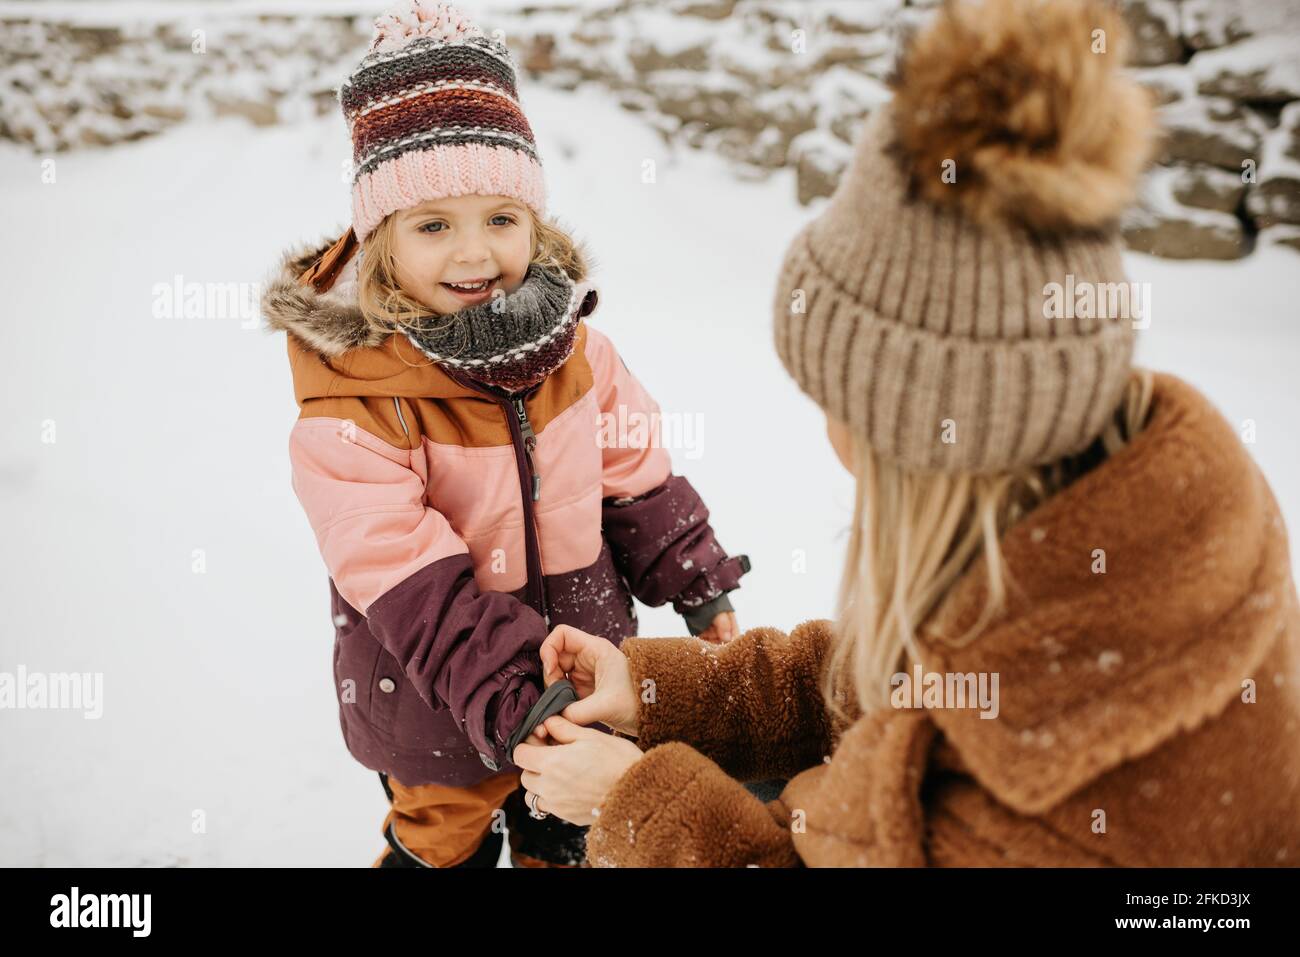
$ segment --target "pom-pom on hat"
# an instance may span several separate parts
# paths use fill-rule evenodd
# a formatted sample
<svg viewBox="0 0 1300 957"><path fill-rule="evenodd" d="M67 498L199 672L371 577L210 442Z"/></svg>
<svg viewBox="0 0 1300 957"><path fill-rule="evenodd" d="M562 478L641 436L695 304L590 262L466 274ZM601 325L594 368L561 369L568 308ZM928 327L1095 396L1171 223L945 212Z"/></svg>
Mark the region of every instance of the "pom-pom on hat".
<svg viewBox="0 0 1300 957"><path fill-rule="evenodd" d="M1122 68L1126 35L1119 15L1101 0L951 0L907 43L892 81L893 99L875 111L859 131L852 159L826 209L794 238L782 267L774 302L776 351L803 391L882 457L911 470L987 474L1055 461L1091 445L1116 407L1131 368L1137 316L1109 309L1124 275L1117 218L1135 192L1139 173L1153 152L1156 129L1151 99ZM1095 308L1052 314L1047 299L1053 287L1067 295L1091 288Z"/></svg>
<svg viewBox="0 0 1300 957"><path fill-rule="evenodd" d="M337 94L353 140L353 231L360 242L390 213L436 199L464 195L505 195L519 200L540 217L545 212L545 191L542 170L533 134L519 102L514 64L504 44L489 36L450 3L405 0L376 19L368 52Z"/></svg>

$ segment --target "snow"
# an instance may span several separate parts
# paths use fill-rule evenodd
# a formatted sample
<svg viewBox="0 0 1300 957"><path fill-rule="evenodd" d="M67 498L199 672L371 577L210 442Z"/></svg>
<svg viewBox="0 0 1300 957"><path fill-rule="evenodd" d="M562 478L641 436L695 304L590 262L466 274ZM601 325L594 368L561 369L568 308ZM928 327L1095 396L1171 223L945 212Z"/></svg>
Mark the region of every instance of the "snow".
<svg viewBox="0 0 1300 957"><path fill-rule="evenodd" d="M348 221L348 194L339 172L348 147L341 117L257 129L237 118L187 124L141 141L58 156L55 183L42 183L42 157L0 143L0 201L12 227L0 241L10 306L2 334L7 355L0 496L6 617L0 668L103 673L103 717L89 722L76 712L21 710L0 715L0 779L11 783L0 806L0 862L12 865L368 865L384 847L380 829L387 806L377 776L352 762L341 739L331 673L332 626L324 565L290 482L286 440L296 414L284 344L238 310L219 318L156 317L153 300L158 283L257 283L289 243L326 235ZM754 562L734 600L741 629L765 624L788 630L803 620L831 616L854 490L825 437L823 415L787 378L771 343L771 296L775 273L790 237L821 207L799 208L790 170L759 183L741 182L714 153L672 152L644 122L595 91L561 92L525 85L522 95L546 161L552 207L596 250L602 299L592 324L606 331L665 412L706 417L710 443L698 459L673 449L675 465L701 492L722 545ZM1300 281L1293 250L1269 248L1239 263L1178 263L1131 255L1131 279L1153 283L1155 311L1138 356L1200 385L1234 423L1250 417L1258 426L1253 452L1271 481L1291 529L1300 527L1300 464L1294 442L1300 397L1293 385ZM684 621L666 607L640 610L643 635L685 635ZM656 160L656 183L641 182L643 160Z"/></svg>
<svg viewBox="0 0 1300 957"><path fill-rule="evenodd" d="M124 22L153 22L169 20L206 20L215 17L286 16L316 15L325 16L359 16L370 20L396 4L394 0L224 0L217 9L210 0L113 0L109 2L91 2L80 0L0 0L0 18L44 19L85 24L114 24ZM608 5L611 0L527 0L527 6L537 9L595 7ZM473 0L463 0L458 5L468 11L510 10L517 5L501 0L484 3Z"/></svg>
<svg viewBox="0 0 1300 957"><path fill-rule="evenodd" d="M1260 173L1263 180L1286 178L1300 180L1300 157L1291 151L1300 143L1300 100L1287 105L1281 112L1277 129L1264 138L1260 161Z"/></svg>
<svg viewBox="0 0 1300 957"><path fill-rule="evenodd" d="M1159 20L1164 32L1171 36L1178 36L1180 32L1180 11L1177 0L1143 0L1142 5L1143 9L1153 17Z"/></svg>
<svg viewBox="0 0 1300 957"><path fill-rule="evenodd" d="M792 160L813 162L828 172L839 172L849 161L852 154L851 146L837 137L827 129L815 128L798 135L791 141L790 156Z"/></svg>
<svg viewBox="0 0 1300 957"><path fill-rule="evenodd" d="M820 10L857 29L865 31L886 27L902 5L901 0L822 0L817 6Z"/></svg>
<svg viewBox="0 0 1300 957"><path fill-rule="evenodd" d="M1159 109L1159 119L1166 127L1188 130L1206 137L1215 137L1223 139L1249 155L1257 148L1259 136L1264 128L1259 118L1252 113L1243 111L1227 97L1200 96L1194 98L1180 99Z"/></svg>
<svg viewBox="0 0 1300 957"><path fill-rule="evenodd" d="M1261 247L1296 248L1300 248L1300 226L1285 224L1280 224L1264 230L1260 233L1259 242ZM1290 247L1281 247L1277 244L1285 242L1291 243Z"/></svg>
<svg viewBox="0 0 1300 957"><path fill-rule="evenodd" d="M1170 101L1195 99L1196 93L1196 80L1192 73L1180 64L1169 64L1161 66L1133 70L1134 77L1141 83L1165 93Z"/></svg>
<svg viewBox="0 0 1300 957"><path fill-rule="evenodd" d="M838 64L822 72L814 82L812 90L812 98L821 113L834 117L849 112L862 115L889 101L892 95L887 86L879 80Z"/></svg>
<svg viewBox="0 0 1300 957"><path fill-rule="evenodd" d="M1259 36L1228 46L1195 54L1189 62L1189 68L1203 90L1213 84L1216 90L1244 98L1286 101L1300 96L1300 29L1292 32Z"/></svg>
<svg viewBox="0 0 1300 957"><path fill-rule="evenodd" d="M1251 36L1300 31L1300 3L1295 0L1183 0L1181 7L1182 31L1185 35L1199 35L1208 46L1218 47Z"/></svg>
<svg viewBox="0 0 1300 957"><path fill-rule="evenodd" d="M1131 226L1157 226L1163 222L1173 220L1184 220L1208 227L1234 231L1239 223L1234 216L1224 212L1186 205L1179 202L1174 194L1174 188L1185 173L1181 168L1157 166L1147 171L1140 188L1140 204L1130 208L1125 215L1125 222Z"/></svg>

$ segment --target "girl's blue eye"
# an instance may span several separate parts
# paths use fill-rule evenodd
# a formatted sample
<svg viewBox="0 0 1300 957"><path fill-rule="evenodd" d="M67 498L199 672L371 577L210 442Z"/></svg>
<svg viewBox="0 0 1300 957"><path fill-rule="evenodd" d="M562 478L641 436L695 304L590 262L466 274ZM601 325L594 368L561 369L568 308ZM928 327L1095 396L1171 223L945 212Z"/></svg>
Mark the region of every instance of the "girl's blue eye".
<svg viewBox="0 0 1300 957"><path fill-rule="evenodd" d="M512 225L515 221L512 217L507 214L497 214L491 218L490 223L494 225ZM498 222L498 220L504 220L504 222Z"/></svg>
<svg viewBox="0 0 1300 957"><path fill-rule="evenodd" d="M444 227L447 225L441 221L433 221L435 222L426 223L419 227L419 231L431 233L444 230L441 229L431 229L428 227Z"/></svg>

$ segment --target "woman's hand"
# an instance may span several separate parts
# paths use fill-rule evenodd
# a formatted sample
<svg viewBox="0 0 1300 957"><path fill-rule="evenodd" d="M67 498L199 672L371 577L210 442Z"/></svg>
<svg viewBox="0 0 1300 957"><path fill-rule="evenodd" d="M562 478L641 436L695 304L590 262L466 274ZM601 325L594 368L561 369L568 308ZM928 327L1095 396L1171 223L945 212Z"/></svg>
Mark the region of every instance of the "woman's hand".
<svg viewBox="0 0 1300 957"><path fill-rule="evenodd" d="M734 610L718 613L713 620L709 628L695 636L702 640L718 644L724 644L736 638L740 634Z"/></svg>
<svg viewBox="0 0 1300 957"><path fill-rule="evenodd" d="M620 732L636 736L639 700L633 685L627 658L605 638L588 634L571 626L559 624L548 636L539 651L546 687L566 676L572 681L580 698L561 713L571 722L581 725L601 722Z"/></svg>
<svg viewBox="0 0 1300 957"><path fill-rule="evenodd" d="M559 714L545 720L546 736L553 743L548 746L535 744L533 736L516 747L512 761L522 769L521 782L526 790L525 801L529 799L529 792L538 796L535 807L540 812L553 814L576 825L589 825L596 819L599 807L621 776L643 756L639 748L630 741L574 724Z"/></svg>

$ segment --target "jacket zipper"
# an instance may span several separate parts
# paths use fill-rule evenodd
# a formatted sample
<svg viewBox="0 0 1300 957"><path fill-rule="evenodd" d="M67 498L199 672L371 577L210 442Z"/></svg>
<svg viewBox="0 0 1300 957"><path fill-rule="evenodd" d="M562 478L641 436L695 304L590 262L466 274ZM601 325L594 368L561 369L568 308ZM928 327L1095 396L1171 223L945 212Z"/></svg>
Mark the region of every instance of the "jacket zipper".
<svg viewBox="0 0 1300 957"><path fill-rule="evenodd" d="M535 594L535 601L530 602L543 618L549 631L549 613L546 604L540 556L540 545L535 523L533 503L539 499L541 476L536 470L533 454L537 441L524 407L524 401L537 387L514 399L498 397L509 421L516 459L520 472L520 483L525 525L525 541L529 565L528 576L529 594ZM514 416L510 412L510 405L514 406ZM521 447L524 453L522 457L518 454Z"/></svg>
<svg viewBox="0 0 1300 957"><path fill-rule="evenodd" d="M515 397L512 401L517 415L532 481L532 501L538 501L540 494L541 477L532 454L536 448L537 440L527 415L524 401L522 397Z"/></svg>
<svg viewBox="0 0 1300 957"><path fill-rule="evenodd" d="M519 477L524 518L525 544L526 548L528 604L542 616L548 629L550 625L540 558L540 548L533 505L540 497L541 478L534 459L537 440L525 407L525 399L537 391L539 384L517 395L511 395L500 390L484 386L444 368L448 375L459 384L495 401L503 409L511 436Z"/></svg>

